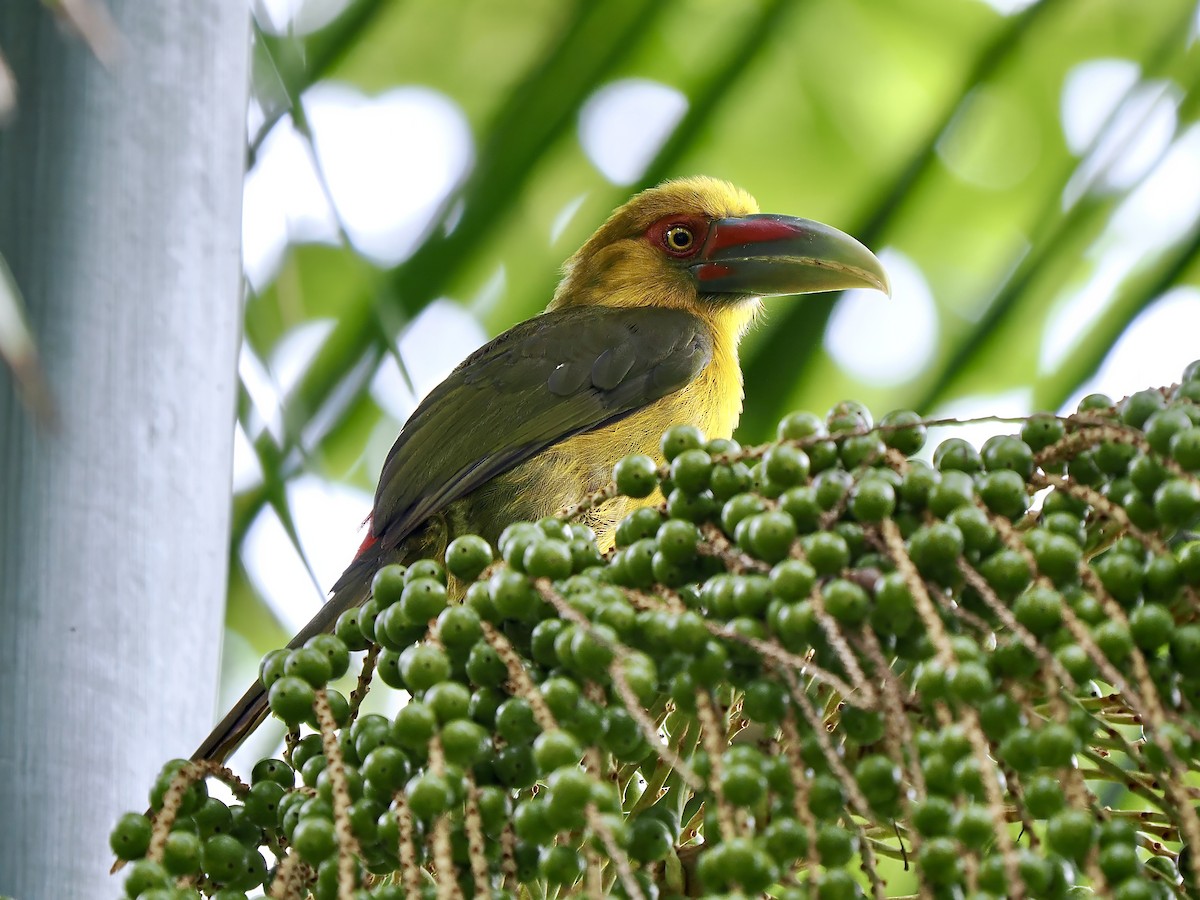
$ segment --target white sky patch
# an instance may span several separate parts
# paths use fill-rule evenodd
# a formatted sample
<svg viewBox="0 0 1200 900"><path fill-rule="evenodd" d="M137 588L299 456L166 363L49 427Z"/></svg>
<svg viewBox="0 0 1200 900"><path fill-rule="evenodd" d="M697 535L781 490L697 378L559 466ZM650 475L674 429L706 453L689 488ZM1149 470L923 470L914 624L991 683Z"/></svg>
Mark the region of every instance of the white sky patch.
<svg viewBox="0 0 1200 900"><path fill-rule="evenodd" d="M956 418L962 420L988 416L1013 417L1027 416L1032 410L1032 388L1021 388L1012 391L993 395L974 395L954 400L935 410L931 418ZM931 463L933 452L940 443L950 437L961 437L978 448L989 438L995 435L1016 433L1020 427L1019 423L987 421L957 426L942 426L929 429L926 444L918 456Z"/></svg>
<svg viewBox="0 0 1200 900"><path fill-rule="evenodd" d="M252 0L252 9L256 20L263 30L276 35L288 34L302 36L318 30L335 19L349 4L350 0Z"/></svg>
<svg viewBox="0 0 1200 900"><path fill-rule="evenodd" d="M243 200L243 263L246 276L252 288L257 291L265 289L276 275L289 243L313 242L334 243L337 239L337 224L318 179L308 147L294 128L289 118L283 118L274 126L259 149L255 166L245 177Z"/></svg>
<svg viewBox="0 0 1200 900"><path fill-rule="evenodd" d="M399 337L399 350L415 392L409 388L392 353L385 354L371 381L371 396L386 413L397 421L404 422L422 398L448 376L459 362L486 341L486 334L476 319L458 304L443 298L427 306Z"/></svg>
<svg viewBox="0 0 1200 900"><path fill-rule="evenodd" d="M1200 287L1179 287L1166 293L1138 316L1125 331L1111 350L1098 370L1063 406L1063 411L1072 412L1084 396L1093 393L1104 393L1116 400L1141 389L1172 384L1178 381L1185 367L1191 362L1200 358Z"/></svg>
<svg viewBox="0 0 1200 900"><path fill-rule="evenodd" d="M1085 284L1067 293L1052 312L1044 330L1039 355L1039 371L1045 373L1054 370L1110 304L1121 284L1137 266L1151 260L1154 254L1180 238L1200 216L1200 126L1192 126L1169 150L1154 169L1120 204L1109 221L1105 231L1089 251L1088 256L1096 262ZM1200 347L1200 336L1195 341Z"/></svg>
<svg viewBox="0 0 1200 900"><path fill-rule="evenodd" d="M893 287L891 299L873 290L847 290L834 309L824 337L825 348L843 369L866 384L881 385L905 381L923 370L935 349L938 331L938 313L929 285L919 267L908 256L888 247L879 254Z"/></svg>
<svg viewBox="0 0 1200 900"><path fill-rule="evenodd" d="M1173 82L1160 80L1138 83L1140 69L1136 63L1122 59L1102 59L1080 63L1067 74L1062 92L1061 113L1066 142L1073 153L1082 154L1091 146L1092 151L1083 159L1064 190L1063 205L1068 208L1089 190L1121 190L1135 185L1156 165L1174 137L1177 125L1177 109L1182 93Z"/></svg>
<svg viewBox="0 0 1200 900"><path fill-rule="evenodd" d="M1039 0L981 0L987 5L1004 15L1012 15L1021 12Z"/></svg>
<svg viewBox="0 0 1200 900"><path fill-rule="evenodd" d="M579 139L586 155L606 179L617 185L629 185L639 178L682 118L688 107L687 97L675 88L649 79L631 78L612 82L598 89L586 102L580 112Z"/></svg>
<svg viewBox="0 0 1200 900"><path fill-rule="evenodd" d="M331 483L314 475L304 475L289 483L287 491L288 502L300 542L320 583L319 589L313 582L274 510L265 506L245 535L242 558L252 582L287 629L294 633L304 626L324 601L326 593L352 559L364 535L362 523L371 506L371 496L365 492L342 484Z"/></svg>
<svg viewBox="0 0 1200 900"><path fill-rule="evenodd" d="M552 246L557 243L587 198L587 193L585 192L568 201L556 215L550 228L549 241Z"/></svg>
<svg viewBox="0 0 1200 900"><path fill-rule="evenodd" d="M306 92L302 101L313 132L316 152L337 212L352 242L364 254L383 266L395 266L416 249L451 190L464 178L473 159L473 142L468 123L459 106L445 95L424 87L400 87L371 98L349 86L323 81Z"/></svg>

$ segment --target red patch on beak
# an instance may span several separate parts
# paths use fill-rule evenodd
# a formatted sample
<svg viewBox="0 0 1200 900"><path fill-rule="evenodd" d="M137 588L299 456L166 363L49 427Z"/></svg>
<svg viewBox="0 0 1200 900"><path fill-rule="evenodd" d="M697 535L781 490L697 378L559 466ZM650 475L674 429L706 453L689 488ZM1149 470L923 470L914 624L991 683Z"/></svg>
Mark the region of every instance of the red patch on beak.
<svg viewBox="0 0 1200 900"><path fill-rule="evenodd" d="M724 277L733 274L733 269L729 266L718 263L707 263L694 267L695 277L701 281Z"/></svg>
<svg viewBox="0 0 1200 900"><path fill-rule="evenodd" d="M704 249L705 259L716 252L730 247L796 238L798 232L789 224L768 218L744 218L746 219L723 220L712 232Z"/></svg>

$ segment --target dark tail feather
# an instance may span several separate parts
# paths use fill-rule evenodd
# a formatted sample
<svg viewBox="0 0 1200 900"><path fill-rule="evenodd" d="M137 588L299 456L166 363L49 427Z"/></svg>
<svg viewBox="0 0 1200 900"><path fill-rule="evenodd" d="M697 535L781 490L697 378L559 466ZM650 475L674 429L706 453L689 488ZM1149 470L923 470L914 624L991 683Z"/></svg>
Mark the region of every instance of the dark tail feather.
<svg viewBox="0 0 1200 900"><path fill-rule="evenodd" d="M192 761L223 763L268 716L267 692L257 679L191 756ZM331 631L342 612L362 604L367 598L371 577L377 564L374 560L365 560L360 556L350 566L336 585L333 594L310 621L288 644L289 649L299 647L315 635Z"/></svg>

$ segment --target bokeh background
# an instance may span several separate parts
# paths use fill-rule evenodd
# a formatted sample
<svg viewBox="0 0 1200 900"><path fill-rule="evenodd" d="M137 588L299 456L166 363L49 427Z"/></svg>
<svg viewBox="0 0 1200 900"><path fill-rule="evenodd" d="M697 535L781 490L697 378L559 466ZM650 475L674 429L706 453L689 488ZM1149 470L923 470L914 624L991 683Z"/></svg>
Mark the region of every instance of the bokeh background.
<svg viewBox="0 0 1200 900"><path fill-rule="evenodd" d="M415 402L473 348L544 307L564 259L629 194L669 176L702 173L729 179L755 193L765 211L813 217L855 234L882 256L893 278L893 298L864 292L776 300L743 348L747 408L738 436L744 443L767 439L780 415L854 397L881 413L897 407L961 417L1071 408L1087 392L1125 393L1175 380L1186 362L1200 356L1200 91L1200 10L1194 0L695 0L674 4L651 0L257 0L244 217L246 299L236 443L224 700L232 700L254 675L258 659L307 620L356 548L383 457Z"/></svg>

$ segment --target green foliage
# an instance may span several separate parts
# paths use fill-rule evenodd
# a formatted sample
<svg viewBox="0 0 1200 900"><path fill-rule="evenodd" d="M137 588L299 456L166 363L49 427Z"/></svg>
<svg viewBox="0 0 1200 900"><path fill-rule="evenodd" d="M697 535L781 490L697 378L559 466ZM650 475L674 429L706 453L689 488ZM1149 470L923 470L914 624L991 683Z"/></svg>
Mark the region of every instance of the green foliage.
<svg viewBox="0 0 1200 900"><path fill-rule="evenodd" d="M607 501L620 483L643 495L647 474L662 489L618 527L615 551L602 559L587 527L553 519L507 527L494 551L475 536L459 538L447 553L449 573L435 560L381 569L368 604L330 634L263 660L272 710L293 728L283 758L259 761L247 786L219 767L171 761L151 793L153 820L122 816L111 845L131 866L127 895L151 899L180 879L214 897L267 884L277 897L510 896L723 896L732 892L789 897L948 896L1056 898L1084 885L1102 897L1190 897L1198 862L1179 848L1200 846L1200 820L1190 791L1200 766L1200 540L1200 472L1185 436L1200 423L1194 365L1180 384L1118 403L1090 396L1071 417L1038 416L978 449L952 438L933 450L934 466L902 455L921 450L924 422L903 411L874 424L864 406L841 403L822 420L802 413L784 419L777 442L747 449L676 427L662 438L667 463L648 474L640 458L617 463L615 485L584 500L581 509ZM365 691L404 690L412 697L394 718L359 712ZM348 702L332 686L361 648L358 688ZM207 793L207 779L226 780L236 799L230 806ZM737 466L745 472L739 490L719 489Z"/></svg>

